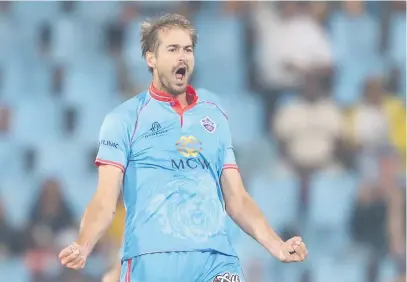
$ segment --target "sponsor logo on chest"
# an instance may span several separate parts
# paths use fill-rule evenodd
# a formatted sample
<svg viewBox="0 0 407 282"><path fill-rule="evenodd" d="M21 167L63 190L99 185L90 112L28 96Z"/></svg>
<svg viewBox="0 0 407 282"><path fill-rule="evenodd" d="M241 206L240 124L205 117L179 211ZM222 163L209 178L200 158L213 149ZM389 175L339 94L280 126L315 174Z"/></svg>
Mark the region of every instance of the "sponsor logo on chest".
<svg viewBox="0 0 407 282"><path fill-rule="evenodd" d="M176 143L176 148L177 150L183 158L177 159L171 159L171 164L172 168L176 170L193 169L201 169L206 170L210 168L210 162L204 158L200 155L203 150L201 141L196 138L197 137L190 135L192 136L182 136Z"/></svg>
<svg viewBox="0 0 407 282"><path fill-rule="evenodd" d="M169 129L162 129L161 124L158 122L153 122L149 130L145 135L144 138L148 138L154 136L158 136L163 134L169 131L167 130Z"/></svg>

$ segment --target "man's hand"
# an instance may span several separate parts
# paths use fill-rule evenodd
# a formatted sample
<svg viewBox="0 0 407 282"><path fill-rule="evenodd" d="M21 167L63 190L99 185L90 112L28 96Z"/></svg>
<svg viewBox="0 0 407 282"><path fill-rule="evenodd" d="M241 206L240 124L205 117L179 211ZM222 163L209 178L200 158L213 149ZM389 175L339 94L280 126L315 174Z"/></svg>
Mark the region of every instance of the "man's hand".
<svg viewBox="0 0 407 282"><path fill-rule="evenodd" d="M296 262L300 262L304 261L308 254L308 250L307 250L306 246L302 240L301 237L294 237L284 242L282 242L278 251L278 255L277 257L280 261L285 263Z"/></svg>
<svg viewBox="0 0 407 282"><path fill-rule="evenodd" d="M62 265L68 268L75 269L80 269L84 267L88 256L91 252L98 241L111 223L116 209L116 204L121 191L123 176L123 171L115 166L109 165L103 165L99 167L99 181L97 191L87 207L81 221L79 235L76 241L61 251L59 257Z"/></svg>
<svg viewBox="0 0 407 282"><path fill-rule="evenodd" d="M221 179L222 190L224 197L227 212L238 226L249 235L257 241L274 256L283 262L299 262L304 260L308 253L307 248L300 237L294 237L283 243L281 239L269 225L266 219L260 209L245 190L239 171L231 168L223 171Z"/></svg>
<svg viewBox="0 0 407 282"><path fill-rule="evenodd" d="M59 255L59 258L62 265L68 268L75 269L75 270L82 269L85 265L88 254L87 253L86 248L81 246L75 242L70 245L61 251Z"/></svg>
<svg viewBox="0 0 407 282"><path fill-rule="evenodd" d="M300 237L294 237L283 243L281 239L269 225L266 219L260 209L255 203L245 189L239 171L234 169L223 170L221 180L222 190L224 197L227 212L239 227L263 246L267 250L274 256L283 262L299 262L304 260L308 253L307 248Z"/></svg>

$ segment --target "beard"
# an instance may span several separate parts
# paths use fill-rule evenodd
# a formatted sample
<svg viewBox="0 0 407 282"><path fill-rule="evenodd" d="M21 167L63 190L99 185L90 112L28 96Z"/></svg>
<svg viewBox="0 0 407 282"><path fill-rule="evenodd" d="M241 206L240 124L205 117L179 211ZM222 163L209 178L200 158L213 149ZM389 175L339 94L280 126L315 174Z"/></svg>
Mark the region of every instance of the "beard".
<svg viewBox="0 0 407 282"><path fill-rule="evenodd" d="M172 83L172 79L157 71L158 72L158 76L161 86L162 90L166 92L175 96L180 94L185 93L187 86L188 83L185 83L187 84L181 86L177 86L175 81L173 82Z"/></svg>

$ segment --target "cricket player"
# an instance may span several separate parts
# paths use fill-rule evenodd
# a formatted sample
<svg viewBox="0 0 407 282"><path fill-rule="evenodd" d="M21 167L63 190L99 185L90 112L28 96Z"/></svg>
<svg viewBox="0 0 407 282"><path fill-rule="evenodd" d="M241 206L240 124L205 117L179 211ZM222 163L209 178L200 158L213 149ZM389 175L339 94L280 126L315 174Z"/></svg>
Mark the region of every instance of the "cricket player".
<svg viewBox="0 0 407 282"><path fill-rule="evenodd" d="M61 251L59 257L62 265L74 269L83 269L87 258L112 221L119 195L122 189L126 213L126 221L120 275L116 281L129 282L196 281L209 282L224 281L243 282L244 278L237 255L231 246L225 224L228 213L240 228L260 243L265 249L282 262L301 262L307 257L307 249L299 236L284 242L271 228L260 210L245 190L234 156L228 118L214 94L202 89L196 90L188 82L194 70L194 50L197 43L197 35L189 21L181 15L171 14L141 25L142 54L154 78L148 90L123 103L106 116L100 131L100 145L96 161L99 171L98 189L83 215L77 240Z"/></svg>

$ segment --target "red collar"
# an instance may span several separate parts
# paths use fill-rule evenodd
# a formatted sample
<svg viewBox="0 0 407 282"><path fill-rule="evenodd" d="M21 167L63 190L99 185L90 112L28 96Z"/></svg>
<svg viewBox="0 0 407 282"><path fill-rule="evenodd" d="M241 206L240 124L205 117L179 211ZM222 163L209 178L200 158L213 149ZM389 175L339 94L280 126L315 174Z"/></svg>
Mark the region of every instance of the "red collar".
<svg viewBox="0 0 407 282"><path fill-rule="evenodd" d="M156 89L152 83L150 84L149 91L150 95L155 99L159 101L165 102L169 102L174 101L174 96L166 92L162 91ZM196 91L191 85L187 85L186 93L186 97L188 104L193 104L197 102L198 98Z"/></svg>

